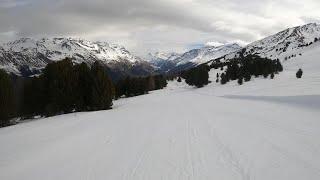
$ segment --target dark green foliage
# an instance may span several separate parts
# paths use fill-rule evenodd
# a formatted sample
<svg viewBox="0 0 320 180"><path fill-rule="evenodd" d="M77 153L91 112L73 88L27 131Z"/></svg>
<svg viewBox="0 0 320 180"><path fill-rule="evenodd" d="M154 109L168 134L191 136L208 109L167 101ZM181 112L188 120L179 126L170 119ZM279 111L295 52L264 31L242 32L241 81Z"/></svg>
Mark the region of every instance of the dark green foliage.
<svg viewBox="0 0 320 180"><path fill-rule="evenodd" d="M114 88L110 78L108 76L105 70L102 65L101 66L99 62L95 62L91 68L92 81L91 90L91 94L89 106L90 106L90 110L101 110L110 109L112 105L112 100L114 96Z"/></svg>
<svg viewBox="0 0 320 180"><path fill-rule="evenodd" d="M237 82L238 82L239 85L242 85L243 83L243 79L244 78L240 77Z"/></svg>
<svg viewBox="0 0 320 180"><path fill-rule="evenodd" d="M90 68L84 63L80 63L82 64L76 65L74 66L74 70L76 82L75 89L76 89L74 93L75 99L75 107L77 111L86 111L90 110L91 98L92 86L93 80L92 82L93 77L91 73Z"/></svg>
<svg viewBox="0 0 320 180"><path fill-rule="evenodd" d="M34 77L25 80L21 115L26 118L38 115L50 116L77 111L81 111L102 110L111 108L114 95L114 88L112 83L106 72L105 68L97 62L93 64L91 69L84 63L75 66L69 58L64 60L47 65L40 77Z"/></svg>
<svg viewBox="0 0 320 180"><path fill-rule="evenodd" d="M183 73L183 77L186 79L186 83L192 86L195 86L199 88L205 86L203 85L207 85L209 83L208 78L209 80L209 76L208 71L210 70L209 66L205 65L200 65L200 66L193 68Z"/></svg>
<svg viewBox="0 0 320 180"><path fill-rule="evenodd" d="M296 74L296 77L299 79L302 77L303 73L302 69L299 69Z"/></svg>
<svg viewBox="0 0 320 180"><path fill-rule="evenodd" d="M155 77L154 75L155 84L155 88L156 90L161 89L162 89L167 86L167 82L165 77L162 75L156 75Z"/></svg>
<svg viewBox="0 0 320 180"><path fill-rule="evenodd" d="M21 115L25 118L30 118L34 116L39 115L44 113L47 99L45 92L45 89L43 83L44 82L42 78L36 77L31 78L25 79L24 88L22 96L22 106Z"/></svg>
<svg viewBox="0 0 320 180"><path fill-rule="evenodd" d="M279 59L277 59L276 62L276 68L275 66L276 72L282 72L283 70L283 68L282 64L281 64Z"/></svg>
<svg viewBox="0 0 320 180"><path fill-rule="evenodd" d="M14 95L13 87L12 82L8 74L2 70L0 68L0 127L2 127L10 125L10 118L14 117L15 114Z"/></svg>
<svg viewBox="0 0 320 180"><path fill-rule="evenodd" d="M275 76L273 72L270 76L271 79L274 79L274 75Z"/></svg>
<svg viewBox="0 0 320 180"><path fill-rule="evenodd" d="M74 109L75 96L74 95L76 84L75 75L73 72L73 65L71 59L64 59L66 60L59 61L55 63L48 64L44 70L42 77L43 79L43 83L45 91L46 102L45 111L45 116L50 116L58 114L69 113L73 111Z"/></svg>
<svg viewBox="0 0 320 180"><path fill-rule="evenodd" d="M182 82L181 77L178 77L177 82Z"/></svg>
<svg viewBox="0 0 320 180"><path fill-rule="evenodd" d="M276 74L279 72L283 71L283 68L279 60L273 60L253 55L248 56L236 59L233 59L226 63L227 69L226 67L225 73L221 74L221 84L225 84L231 80L242 79L242 84L243 82L243 78L245 82L246 82L251 80L251 76L253 76L257 77L262 76L266 78L271 74L274 78L274 74Z"/></svg>
<svg viewBox="0 0 320 180"><path fill-rule="evenodd" d="M119 98L123 96L129 97L141 95L146 94L150 91L161 89L165 87L166 87L167 83L166 78L162 75L154 75L156 76L140 77L128 77L124 79L117 82L116 87L116 98Z"/></svg>
<svg viewBox="0 0 320 180"><path fill-rule="evenodd" d="M221 79L220 82L222 85L227 83L228 82L227 75L226 77L225 73L223 73L220 75Z"/></svg>
<svg viewBox="0 0 320 180"><path fill-rule="evenodd" d="M251 76L250 73L246 72L244 75L244 81L247 82L251 80Z"/></svg>

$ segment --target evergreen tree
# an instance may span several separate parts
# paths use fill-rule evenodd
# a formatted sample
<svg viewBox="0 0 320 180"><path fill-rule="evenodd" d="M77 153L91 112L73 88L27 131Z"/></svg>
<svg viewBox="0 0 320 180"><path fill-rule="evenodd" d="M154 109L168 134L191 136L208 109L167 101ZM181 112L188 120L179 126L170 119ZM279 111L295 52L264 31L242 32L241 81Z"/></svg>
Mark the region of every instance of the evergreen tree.
<svg viewBox="0 0 320 180"><path fill-rule="evenodd" d="M10 117L11 119L14 115L16 110L14 104L14 94L12 82L8 74L2 70L0 68L0 127L2 127L10 125Z"/></svg>
<svg viewBox="0 0 320 180"><path fill-rule="evenodd" d="M74 66L75 80L76 81L75 86L76 86L74 90L75 102L75 107L76 111L87 111L90 109L89 105L91 100L90 97L91 99L90 93L91 95L91 88L93 85L93 78L91 72L90 74L90 69L87 64L83 63Z"/></svg>
<svg viewBox="0 0 320 180"><path fill-rule="evenodd" d="M75 97L74 91L76 80L74 75L73 66L71 59L67 59L54 63L48 64L44 70L43 75L44 85L46 96L46 100L47 104L45 110L45 115L50 116L63 113L69 113L73 111L75 107L74 106L76 95Z"/></svg>
<svg viewBox="0 0 320 180"><path fill-rule="evenodd" d="M22 96L22 108L21 113L22 117L27 118L32 118L33 116L46 114L45 113L45 109L47 98L45 92L44 85L42 77L34 77L26 79L25 80Z"/></svg>
<svg viewBox="0 0 320 180"><path fill-rule="evenodd" d="M272 73L270 77L272 79L274 79L274 73Z"/></svg>
<svg viewBox="0 0 320 180"><path fill-rule="evenodd" d="M221 84L223 85L227 83L227 78L225 74L226 73L222 73L220 76L221 80L220 81Z"/></svg>
<svg viewBox="0 0 320 180"><path fill-rule="evenodd" d="M264 76L266 78L270 75L274 76L274 74L283 71L283 68L279 60L274 61L270 59L264 58L254 55L247 55L249 56L245 56L238 58L233 59L228 62L224 63L227 67L223 75L221 73L220 77L221 77L220 83L223 84L227 83L231 80L235 80L241 78L243 78L245 82L250 81L252 74L256 77L260 76Z"/></svg>
<svg viewBox="0 0 320 180"><path fill-rule="evenodd" d="M277 71L280 72L282 72L283 71L283 67L278 58L276 61L276 63Z"/></svg>
<svg viewBox="0 0 320 180"><path fill-rule="evenodd" d="M149 76L148 78L147 76L148 90L149 91L155 90L155 85L156 87L155 82L155 80L153 76Z"/></svg>
<svg viewBox="0 0 320 180"><path fill-rule="evenodd" d="M299 79L302 77L303 73L302 69L299 69L296 74L296 77Z"/></svg>
<svg viewBox="0 0 320 180"><path fill-rule="evenodd" d="M181 77L178 77L177 82L182 82Z"/></svg>
<svg viewBox="0 0 320 180"><path fill-rule="evenodd" d="M156 75L155 77L154 75L155 81L155 88L156 90L161 89L162 89L167 86L167 82L164 76L162 75Z"/></svg>
<svg viewBox="0 0 320 180"><path fill-rule="evenodd" d="M237 82L238 82L239 85L242 85L243 83L243 79L244 78L240 77Z"/></svg>
<svg viewBox="0 0 320 180"><path fill-rule="evenodd" d="M205 86L203 85L207 85L209 82L209 73L208 75L209 67L206 65L200 65L200 66L193 68L189 70L184 74L186 81L186 83L192 86L195 86L199 88Z"/></svg>
<svg viewBox="0 0 320 180"><path fill-rule="evenodd" d="M112 100L114 96L114 88L112 83L109 77L104 68L99 62L95 62L92 66L91 70L92 80L91 93L90 102L89 106L91 110L103 110L110 109L112 105Z"/></svg>

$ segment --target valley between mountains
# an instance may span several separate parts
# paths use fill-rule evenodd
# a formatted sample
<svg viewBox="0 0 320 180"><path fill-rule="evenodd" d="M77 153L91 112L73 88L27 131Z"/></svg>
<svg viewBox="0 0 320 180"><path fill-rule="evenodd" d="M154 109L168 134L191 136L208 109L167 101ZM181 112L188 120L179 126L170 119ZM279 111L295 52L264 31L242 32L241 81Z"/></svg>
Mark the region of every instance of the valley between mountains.
<svg viewBox="0 0 320 180"><path fill-rule="evenodd" d="M216 73L221 73L221 69L211 69L209 73L210 84L202 88L189 87L185 82L169 81L167 87L161 90L153 91L146 95L115 100L112 110L89 112L81 112L27 121L16 125L0 129L0 144L6 144L0 148L0 179L9 180L33 180L37 179L48 180L64 179L73 180L85 179L106 180L152 180L175 179L209 180L213 179L232 180L263 180L278 179L299 180L303 179L316 180L320 178L320 71L320 43L315 39L320 37L320 25L314 24L292 28L248 45L243 49L234 44L221 47L205 47L182 55L174 54L167 56L159 54L151 61L159 66L130 55L125 50L112 47L112 52L121 52L124 56L114 55L112 62L107 55L103 56L105 61L115 63L126 57L128 63L142 62L150 65L153 71L161 70L161 64L169 61L171 65L166 67L164 71L174 71L186 64L190 67L203 63L210 63L216 58L226 61L231 57L235 57L240 50L245 54L253 54L281 60L284 70L273 78L256 77L240 86L235 80L225 85L216 82ZM0 55L1 65L9 72L20 74L18 58L2 60ZM11 48L4 48L3 54L15 52L13 56L19 56L23 53L39 53L39 46L24 51L19 45L18 52ZM41 63L36 62L28 69L39 68L49 60L48 55ZM301 79L296 79L296 72L300 68L304 71ZM25 59L22 63L34 62L33 55ZM88 44L86 48L99 50L98 46ZM102 47L100 55L108 49ZM228 53L220 53L225 52L225 48L229 48Z"/></svg>

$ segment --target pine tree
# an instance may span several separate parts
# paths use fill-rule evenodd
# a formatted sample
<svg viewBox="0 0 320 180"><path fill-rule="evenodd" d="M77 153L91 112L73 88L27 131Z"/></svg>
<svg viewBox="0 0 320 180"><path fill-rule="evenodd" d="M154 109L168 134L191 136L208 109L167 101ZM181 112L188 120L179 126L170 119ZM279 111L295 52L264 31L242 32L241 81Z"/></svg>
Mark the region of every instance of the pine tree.
<svg viewBox="0 0 320 180"><path fill-rule="evenodd" d="M46 114L45 113L45 109L47 98L45 92L44 85L43 81L44 82L42 77L34 77L26 79L25 79L22 96L22 109L21 116L25 118L32 118L33 116Z"/></svg>
<svg viewBox="0 0 320 180"><path fill-rule="evenodd" d="M296 77L299 79L302 77L303 73L302 69L299 69L296 74Z"/></svg>
<svg viewBox="0 0 320 180"><path fill-rule="evenodd" d="M91 70L92 80L91 93L90 102L89 106L91 110L103 110L110 109L112 105L112 100L114 96L114 88L112 83L104 68L99 62L95 62L92 66Z"/></svg>
<svg viewBox="0 0 320 180"><path fill-rule="evenodd" d="M225 74L226 73L222 73L220 76L221 78L220 82L222 85L227 83L227 78Z"/></svg>
<svg viewBox="0 0 320 180"><path fill-rule="evenodd" d="M274 79L274 75L275 76L273 72L270 77L272 79Z"/></svg>
<svg viewBox="0 0 320 180"><path fill-rule="evenodd" d="M283 67L278 58L276 62L277 70L278 72L282 72L283 71Z"/></svg>
<svg viewBox="0 0 320 180"><path fill-rule="evenodd" d="M238 82L239 85L242 85L243 83L243 78L241 78L243 77L239 78L237 82Z"/></svg>
<svg viewBox="0 0 320 180"><path fill-rule="evenodd" d="M178 82L182 82L181 77L178 77L177 83Z"/></svg>
<svg viewBox="0 0 320 180"><path fill-rule="evenodd" d="M74 90L75 102L75 107L76 111L87 111L90 109L89 106L91 99L90 101L91 88L93 85L93 78L90 72L90 69L87 64L83 63L74 66L75 80L76 81Z"/></svg>
<svg viewBox="0 0 320 180"><path fill-rule="evenodd" d="M199 88L205 86L203 85L207 85L209 82L209 73L208 75L209 67L206 65L200 65L200 66L193 68L186 72L184 76L185 76L186 82L188 84L192 86L195 86Z"/></svg>
<svg viewBox="0 0 320 180"><path fill-rule="evenodd" d="M16 110L14 104L14 94L12 82L8 74L2 70L0 68L0 127L6 126L10 125L10 118L12 118L13 117Z"/></svg>
<svg viewBox="0 0 320 180"><path fill-rule="evenodd" d="M69 113L73 111L75 107L74 106L76 97L74 91L76 81L75 76L73 69L73 65L71 59L67 58L66 59L47 65L43 73L44 86L46 95L46 100L47 104L45 110L45 115L50 116L63 113Z"/></svg>

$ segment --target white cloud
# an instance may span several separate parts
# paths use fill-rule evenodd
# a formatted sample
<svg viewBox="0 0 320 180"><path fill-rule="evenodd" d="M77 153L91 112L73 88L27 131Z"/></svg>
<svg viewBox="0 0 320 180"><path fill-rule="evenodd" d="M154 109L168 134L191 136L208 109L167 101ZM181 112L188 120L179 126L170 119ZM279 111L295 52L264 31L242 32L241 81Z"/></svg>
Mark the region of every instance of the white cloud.
<svg viewBox="0 0 320 180"><path fill-rule="evenodd" d="M218 42L209 42L205 43L205 46L212 46L216 47L224 45L224 43Z"/></svg>

